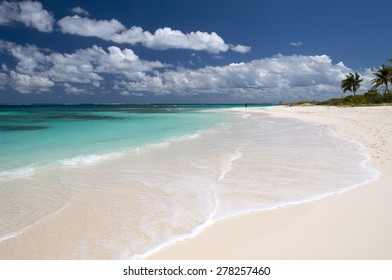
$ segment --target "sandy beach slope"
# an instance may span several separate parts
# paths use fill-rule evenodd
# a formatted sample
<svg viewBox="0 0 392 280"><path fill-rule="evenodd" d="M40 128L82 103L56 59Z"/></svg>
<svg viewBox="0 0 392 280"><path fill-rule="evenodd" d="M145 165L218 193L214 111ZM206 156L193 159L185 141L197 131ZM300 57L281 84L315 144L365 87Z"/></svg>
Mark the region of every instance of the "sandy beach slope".
<svg viewBox="0 0 392 280"><path fill-rule="evenodd" d="M379 171L380 175L377 180L341 194L328 197L315 201L295 206L286 207L270 211L253 213L215 223L195 238L176 243L150 256L149 259L366 259L392 259L392 107L368 107L344 108L317 106L292 107L276 106L278 107L246 109L253 114L264 113L279 117L293 118L330 125L334 127L339 135L357 141L365 147L366 152L372 157L368 164Z"/></svg>

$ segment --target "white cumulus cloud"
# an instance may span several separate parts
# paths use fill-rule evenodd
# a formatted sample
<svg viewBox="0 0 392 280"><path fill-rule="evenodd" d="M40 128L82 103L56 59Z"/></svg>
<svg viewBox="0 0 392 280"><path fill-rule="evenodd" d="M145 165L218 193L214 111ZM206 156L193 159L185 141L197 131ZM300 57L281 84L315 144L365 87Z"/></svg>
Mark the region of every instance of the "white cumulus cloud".
<svg viewBox="0 0 392 280"><path fill-rule="evenodd" d="M12 79L13 80L12 85L15 89L22 93L28 94L33 92L36 91L42 92L49 91L51 87L55 85L53 81L50 80L46 77L38 76L34 75L34 76L30 75L17 73L11 70L10 74Z"/></svg>
<svg viewBox="0 0 392 280"><path fill-rule="evenodd" d="M64 83L63 85L66 93L68 94L72 94L76 95L85 94L86 92L86 90L82 88L78 88L69 84L70 83Z"/></svg>
<svg viewBox="0 0 392 280"><path fill-rule="evenodd" d="M187 49L201 51L206 51L212 53L226 52L230 48L219 35L214 32L210 33L197 31L186 34L178 30L173 30L170 28L166 27L157 29L154 34L152 34L146 31L144 32L145 36L145 40L141 42L144 45L149 48L161 50L170 49L170 48Z"/></svg>
<svg viewBox="0 0 392 280"><path fill-rule="evenodd" d="M105 20L94 20L86 18L81 17L77 15L72 16L68 16L58 21L58 25L59 25L63 33L74 34L84 36L92 36L100 38L106 40L116 34L125 30L125 26L115 19L109 21Z"/></svg>
<svg viewBox="0 0 392 280"><path fill-rule="evenodd" d="M159 50L174 49L186 49L198 51L206 51L215 54L228 51L230 48L218 34L214 32L209 33L200 31L185 33L179 30L174 30L168 27L159 28L153 33L144 30L140 27L134 26L128 29L121 23L115 19L107 20L99 20L76 16L68 16L58 21L58 23L62 32L72 34L83 36L92 36L100 38L104 40L111 41L118 43L125 43L133 45L140 44L148 48ZM230 47L234 51L244 53L250 51L250 47L238 45Z"/></svg>
<svg viewBox="0 0 392 280"><path fill-rule="evenodd" d="M86 10L78 6L71 9L71 11L72 13L81 15L88 16L89 14Z"/></svg>
<svg viewBox="0 0 392 280"><path fill-rule="evenodd" d="M42 32L52 32L55 21L51 13L45 10L40 2L31 1L26 1L17 2L13 1L4 1L0 3L0 25L9 25L16 22L20 22L29 27L35 28Z"/></svg>
<svg viewBox="0 0 392 280"><path fill-rule="evenodd" d="M299 47L303 45L304 45L304 43L300 41L296 41L298 42L290 42L289 45L295 47Z"/></svg>
<svg viewBox="0 0 392 280"><path fill-rule="evenodd" d="M242 45L238 45L234 46L231 46L231 50L232 50L236 52L243 53L247 53L251 51L251 47Z"/></svg>

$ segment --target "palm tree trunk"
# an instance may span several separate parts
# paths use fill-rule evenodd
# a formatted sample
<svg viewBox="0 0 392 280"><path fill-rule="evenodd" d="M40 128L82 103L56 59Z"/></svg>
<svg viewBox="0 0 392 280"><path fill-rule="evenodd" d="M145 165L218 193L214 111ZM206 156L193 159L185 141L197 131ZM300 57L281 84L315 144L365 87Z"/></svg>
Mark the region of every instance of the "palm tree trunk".
<svg viewBox="0 0 392 280"><path fill-rule="evenodd" d="M386 86L384 94L386 94L388 91L388 83L389 82L385 81L385 86Z"/></svg>

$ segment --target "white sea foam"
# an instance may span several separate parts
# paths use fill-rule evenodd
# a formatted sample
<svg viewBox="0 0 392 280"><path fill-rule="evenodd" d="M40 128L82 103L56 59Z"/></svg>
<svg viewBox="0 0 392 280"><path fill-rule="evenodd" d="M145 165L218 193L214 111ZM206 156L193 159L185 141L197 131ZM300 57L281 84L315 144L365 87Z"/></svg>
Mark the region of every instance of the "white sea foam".
<svg viewBox="0 0 392 280"><path fill-rule="evenodd" d="M200 133L195 133L191 134L185 137L188 139L194 139L199 137L200 135Z"/></svg>
<svg viewBox="0 0 392 280"><path fill-rule="evenodd" d="M237 150L232 154L228 155L228 159L224 162L220 169L220 174L218 179L219 181L223 179L227 173L231 170L233 162L236 160L237 160L243 156L243 154Z"/></svg>
<svg viewBox="0 0 392 280"><path fill-rule="evenodd" d="M34 167L30 166L24 166L26 167L17 168L0 172L0 178L10 178L10 179L14 178L30 176L35 174L35 170Z"/></svg>
<svg viewBox="0 0 392 280"><path fill-rule="evenodd" d="M16 233L12 233L6 234L2 236L0 236L0 242L5 241L5 240L13 238L19 235L20 234L22 233L20 232Z"/></svg>
<svg viewBox="0 0 392 280"><path fill-rule="evenodd" d="M140 254L136 254L131 256L128 256L128 259L132 259L137 260L144 259L149 256L168 246L178 242L196 237L199 233L200 233L206 228L213 224L213 223L217 221L213 218L219 206L219 200L217 195L215 191L214 190L214 195L215 207L208 217L205 221L205 222L193 228L191 232L174 236L170 239L165 241L154 247Z"/></svg>
<svg viewBox="0 0 392 280"><path fill-rule="evenodd" d="M192 140L198 138L200 136L200 132L196 132L196 133L186 135L177 137L173 137L168 140L168 142L175 142L188 140Z"/></svg>
<svg viewBox="0 0 392 280"><path fill-rule="evenodd" d="M191 140L195 139L199 137L201 132L196 132L196 133L185 135L183 136L173 137L166 139L165 139L160 142L148 144L144 146L138 147L137 147L133 150L136 152L140 152L144 150L145 149L166 148L173 144L174 143L184 141Z"/></svg>
<svg viewBox="0 0 392 280"><path fill-rule="evenodd" d="M94 164L107 160L115 159L120 157L125 153L116 152L118 153L93 154L87 155L80 155L72 158L60 160L59 161L60 164L65 166L69 166L86 165Z"/></svg>

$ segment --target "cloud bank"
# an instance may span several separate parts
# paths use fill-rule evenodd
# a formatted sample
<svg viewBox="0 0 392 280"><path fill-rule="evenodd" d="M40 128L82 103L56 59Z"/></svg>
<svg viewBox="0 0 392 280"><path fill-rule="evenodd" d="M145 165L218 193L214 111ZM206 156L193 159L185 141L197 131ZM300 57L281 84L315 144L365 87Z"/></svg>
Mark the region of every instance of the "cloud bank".
<svg viewBox="0 0 392 280"><path fill-rule="evenodd" d="M156 69L170 66L157 61L146 61L142 60L130 49L121 49L115 46L111 46L106 50L98 46L94 46L90 48L77 50L73 53L67 54L63 54L55 52L47 52L32 45L21 46L14 43L0 40L0 51L13 57L17 63L14 69L10 70L8 66L3 67L3 75L7 74L8 84L19 92L27 94L29 93L49 91L55 85L64 87L70 93L78 93L87 92L100 87L108 77L104 75L114 75L127 80L131 80L143 76Z"/></svg>
<svg viewBox="0 0 392 280"><path fill-rule="evenodd" d="M132 81L122 85L128 92L137 92L150 91L161 95L174 93L178 95L210 94L225 95L236 100L253 100L294 101L304 99L312 99L321 100L341 95L340 82L350 70L343 63L333 64L331 59L327 55L315 56L304 56L298 55L288 56L278 55L274 57L256 60L246 63L239 63L216 67L207 67L196 70L184 69L169 70L153 76L148 76L139 81ZM370 73L365 73L367 81L371 78Z"/></svg>
<svg viewBox="0 0 392 280"><path fill-rule="evenodd" d="M44 50L32 45L20 45L5 41L0 41L0 51L14 58L16 65L14 69L3 63L0 75L0 88L7 84L23 94L50 91L55 87L61 87L69 94L98 94L102 91L108 91L113 94L124 95L175 95L179 96L206 95L225 98L231 100L267 101L278 102L282 100L287 102L308 99L322 100L333 97L341 96L340 82L351 70L341 62L334 64L329 56L324 55L314 56L295 55L287 56L282 55L245 62L213 67L209 66L198 69L191 69L169 65L156 61L141 60L130 48L121 49L115 46L111 46L106 49L96 46L63 54ZM370 81L373 72L369 69L361 73L364 79L362 90L370 87Z"/></svg>

